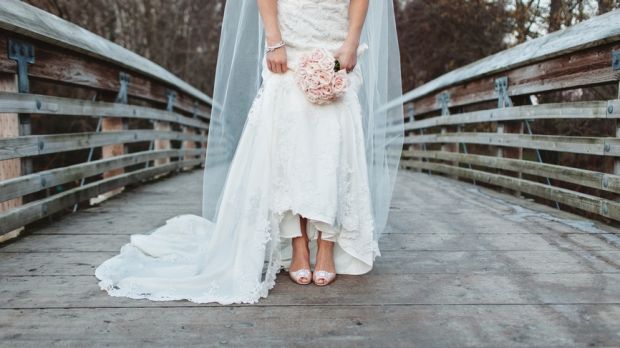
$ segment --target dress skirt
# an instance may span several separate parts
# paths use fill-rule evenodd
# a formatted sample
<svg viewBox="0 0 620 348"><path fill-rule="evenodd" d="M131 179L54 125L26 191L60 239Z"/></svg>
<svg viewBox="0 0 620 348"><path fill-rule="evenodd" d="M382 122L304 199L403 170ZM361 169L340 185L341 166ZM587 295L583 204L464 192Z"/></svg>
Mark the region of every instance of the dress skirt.
<svg viewBox="0 0 620 348"><path fill-rule="evenodd" d="M348 0L277 0L282 35L286 42L290 71L280 74L270 72L263 57L262 84L251 107L229 168L221 168L227 172L215 221L191 214L180 215L167 220L166 224L146 234L134 234L117 255L103 262L95 271L100 287L110 295L158 301L187 300L198 303L217 302L221 304L242 303L255 303L275 286L277 273L290 266L292 249L290 239L301 235L299 216L307 217L312 265L314 261L318 231L322 231L322 238L335 242L334 257L336 272L340 274L363 274L371 271L375 257L380 255L377 243L373 238L374 224L368 178L362 115L358 94L362 81L361 71L358 66L348 75L350 84L345 95L335 102L327 105L316 105L307 100L295 82L293 71L300 53L321 46L335 53L346 36Z"/></svg>

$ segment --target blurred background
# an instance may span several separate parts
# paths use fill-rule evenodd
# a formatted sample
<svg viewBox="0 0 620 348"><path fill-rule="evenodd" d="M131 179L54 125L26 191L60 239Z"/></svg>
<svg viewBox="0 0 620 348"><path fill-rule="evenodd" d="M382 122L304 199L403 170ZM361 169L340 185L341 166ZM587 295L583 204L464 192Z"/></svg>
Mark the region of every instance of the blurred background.
<svg viewBox="0 0 620 348"><path fill-rule="evenodd" d="M522 42L568 26L620 7L620 0L394 0L400 39L404 89L407 91L451 70ZM86 7L84 1L68 0L27 0L27 2L79 25L156 62L208 94L212 95L214 77L220 29L225 0L89 0Z"/></svg>

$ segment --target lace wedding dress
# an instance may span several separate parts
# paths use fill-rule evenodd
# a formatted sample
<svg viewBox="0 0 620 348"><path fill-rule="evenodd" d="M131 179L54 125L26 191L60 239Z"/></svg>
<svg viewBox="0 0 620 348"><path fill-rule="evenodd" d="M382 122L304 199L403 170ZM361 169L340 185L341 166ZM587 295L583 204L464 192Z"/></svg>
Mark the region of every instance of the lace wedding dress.
<svg viewBox="0 0 620 348"><path fill-rule="evenodd" d="M364 274L372 269L373 261L380 253L377 243L373 238L373 222L363 137L362 116L357 93L363 81L359 66L349 73L350 87L341 99L327 106L309 103L295 83L293 71L282 74L270 73L263 58L263 82L250 110L227 177L215 223L202 217L188 214L169 219L166 224L148 234L132 235L129 243L121 248L120 254L107 260L95 270L100 286L111 295L154 300L188 300L194 302L255 303L275 285L276 274L283 269L288 270L291 260L291 237L301 236L299 216L308 218L308 234L311 240L311 264L315 263L317 231L322 231L322 238L335 242L334 253L335 268L338 274ZM347 36L349 0L278 0L278 17L282 36L287 44L288 64L292 69L301 53L314 48L323 47L335 53Z"/></svg>

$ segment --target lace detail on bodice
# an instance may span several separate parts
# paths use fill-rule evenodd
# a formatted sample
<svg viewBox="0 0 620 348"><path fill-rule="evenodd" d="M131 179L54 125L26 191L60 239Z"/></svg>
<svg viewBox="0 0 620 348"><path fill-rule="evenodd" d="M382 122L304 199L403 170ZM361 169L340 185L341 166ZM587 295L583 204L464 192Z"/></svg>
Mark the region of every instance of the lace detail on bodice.
<svg viewBox="0 0 620 348"><path fill-rule="evenodd" d="M348 30L348 18L349 0L278 0L278 19L283 40L287 43L287 51L294 55L299 52L315 48L325 48L333 52L337 50L346 38Z"/></svg>

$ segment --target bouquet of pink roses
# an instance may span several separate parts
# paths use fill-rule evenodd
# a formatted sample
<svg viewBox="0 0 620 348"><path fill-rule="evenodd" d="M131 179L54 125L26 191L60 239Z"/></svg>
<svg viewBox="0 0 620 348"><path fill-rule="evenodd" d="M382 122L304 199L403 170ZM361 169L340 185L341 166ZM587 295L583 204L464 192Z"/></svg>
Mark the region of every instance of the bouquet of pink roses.
<svg viewBox="0 0 620 348"><path fill-rule="evenodd" d="M327 104L333 102L344 94L348 86L348 80L345 68L340 70L340 64L328 50L319 48L304 54L300 57L297 69L295 73L296 82L302 90L307 99L311 102L317 104Z"/></svg>

